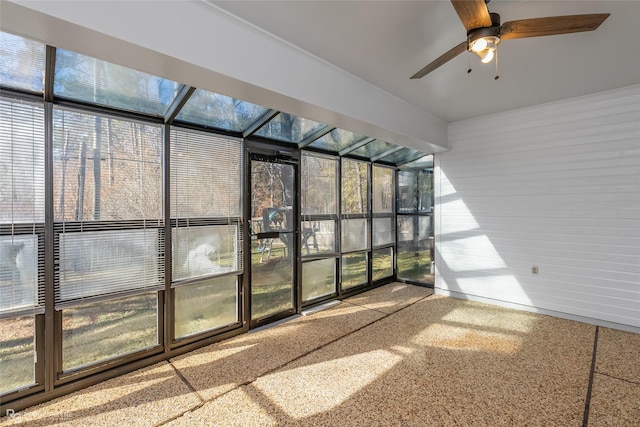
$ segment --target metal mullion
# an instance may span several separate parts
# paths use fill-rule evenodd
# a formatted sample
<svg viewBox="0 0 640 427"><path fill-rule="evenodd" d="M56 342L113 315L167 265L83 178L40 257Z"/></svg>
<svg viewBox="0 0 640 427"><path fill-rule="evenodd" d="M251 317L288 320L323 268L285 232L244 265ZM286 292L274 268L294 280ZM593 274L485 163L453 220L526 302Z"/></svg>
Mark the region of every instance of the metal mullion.
<svg viewBox="0 0 640 427"><path fill-rule="evenodd" d="M72 110L75 112L87 114L91 114L132 121L141 122L145 124L151 124L160 125L164 124L164 117L119 109L112 107L64 98L56 97L53 102L56 106L66 110Z"/></svg>
<svg viewBox="0 0 640 427"><path fill-rule="evenodd" d="M245 138L251 135L257 131L262 127L268 122L277 116L281 112L273 109L269 109L259 117L246 129L242 132L242 136Z"/></svg>
<svg viewBox="0 0 640 427"><path fill-rule="evenodd" d="M237 131L210 126L178 120L173 120L171 125L177 128L200 132L210 135L212 134L219 135L225 138L242 139L242 133Z"/></svg>
<svg viewBox="0 0 640 427"><path fill-rule="evenodd" d="M317 131L311 134L304 138L298 143L298 148L302 148L314 142L318 139L322 138L322 137L336 129L336 128L329 125L325 125L325 126L321 128Z"/></svg>
<svg viewBox="0 0 640 427"><path fill-rule="evenodd" d="M62 327L60 320L55 314L55 245L54 214L54 198L53 131L53 106L52 102L45 102L44 107L44 129L45 151L45 200L44 255L45 299L44 304L45 308L44 323L44 354L38 355L38 359L43 356L45 362L43 367L44 371L44 381L45 391L53 390L57 371L54 361L62 358L57 350L62 347L58 345L62 339Z"/></svg>
<svg viewBox="0 0 640 427"><path fill-rule="evenodd" d="M34 103L42 104L43 100L43 93L25 92L0 85L0 97L6 99L10 99L29 102Z"/></svg>
<svg viewBox="0 0 640 427"><path fill-rule="evenodd" d="M339 156L343 156L350 153L375 140L375 138L367 137L344 149L338 152Z"/></svg>
<svg viewBox="0 0 640 427"><path fill-rule="evenodd" d="M170 351L174 333L174 310L175 304L174 297L174 293L171 288L172 274L172 254L171 203L170 205L171 196L170 192L171 186L171 170L170 166L171 156L171 126L165 123L163 137L163 166L162 164L163 194L164 242L164 286L162 310L162 315L159 306L158 311L158 317L162 318L162 326L158 318L158 323L162 328L162 340L159 344L164 347L164 353L166 354Z"/></svg>
<svg viewBox="0 0 640 427"><path fill-rule="evenodd" d="M44 98L45 102L53 102L54 98L54 86L55 72L56 52L56 48L52 46L47 45L45 53L45 64L44 87Z"/></svg>
<svg viewBox="0 0 640 427"><path fill-rule="evenodd" d="M172 102L169 106L166 113L165 112L164 120L166 124L171 124L176 117L197 88L190 86L186 85L182 85L178 91Z"/></svg>

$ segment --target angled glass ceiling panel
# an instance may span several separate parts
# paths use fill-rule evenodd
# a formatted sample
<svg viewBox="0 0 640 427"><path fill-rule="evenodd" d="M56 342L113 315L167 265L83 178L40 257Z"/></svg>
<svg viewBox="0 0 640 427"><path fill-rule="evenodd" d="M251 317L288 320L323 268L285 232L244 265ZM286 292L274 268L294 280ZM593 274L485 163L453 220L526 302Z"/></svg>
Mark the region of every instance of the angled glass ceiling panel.
<svg viewBox="0 0 640 427"><path fill-rule="evenodd" d="M175 119L196 124L234 131L244 131L250 126L263 114L268 110L268 108L253 104L244 101L201 89L197 89L185 104L181 111Z"/></svg>
<svg viewBox="0 0 640 427"><path fill-rule="evenodd" d="M433 155L429 154L422 157L414 161L409 162L402 165L402 168L426 168L433 167Z"/></svg>
<svg viewBox="0 0 640 427"><path fill-rule="evenodd" d="M284 113L280 113L258 130L255 135L280 141L298 143L311 134L316 132L327 125L321 123Z"/></svg>
<svg viewBox="0 0 640 427"><path fill-rule="evenodd" d="M381 154L397 146L382 140L374 140L363 146L355 150L350 153L362 157L371 158Z"/></svg>
<svg viewBox="0 0 640 427"><path fill-rule="evenodd" d="M163 116L174 98L181 85L179 83L100 60L62 49L57 49L54 82L54 95L86 102L155 115Z"/></svg>
<svg viewBox="0 0 640 427"><path fill-rule="evenodd" d="M44 89L45 45L41 43L18 36L3 32L0 32L0 85L4 87L42 93Z"/></svg>
<svg viewBox="0 0 640 427"><path fill-rule="evenodd" d="M400 164L410 160L416 156L420 153L420 151L408 148L404 148L400 150L391 154L380 159L382 161L389 162L395 164Z"/></svg>
<svg viewBox="0 0 640 427"><path fill-rule="evenodd" d="M339 152L360 141L367 137L350 131L336 128L308 146L324 150L335 152Z"/></svg>

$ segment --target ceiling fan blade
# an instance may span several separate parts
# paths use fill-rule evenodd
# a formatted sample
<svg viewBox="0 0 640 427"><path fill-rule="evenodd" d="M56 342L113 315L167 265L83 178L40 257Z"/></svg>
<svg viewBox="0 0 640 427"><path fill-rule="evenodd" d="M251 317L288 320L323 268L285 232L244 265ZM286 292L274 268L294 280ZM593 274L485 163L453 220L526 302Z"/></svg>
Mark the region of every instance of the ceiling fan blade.
<svg viewBox="0 0 640 427"><path fill-rule="evenodd" d="M459 17L467 31L478 28L486 27L490 27L492 24L488 9L484 0L450 0Z"/></svg>
<svg viewBox="0 0 640 427"><path fill-rule="evenodd" d="M552 35L572 33L579 32L592 31L598 28L602 22L608 18L610 14L607 13L603 14L592 14L561 16L527 19L507 22L502 24L500 37L503 40Z"/></svg>
<svg viewBox="0 0 640 427"><path fill-rule="evenodd" d="M418 79L423 77L439 67L452 59L461 53L467 50L467 42L465 41L458 45L448 51L413 75L410 79Z"/></svg>

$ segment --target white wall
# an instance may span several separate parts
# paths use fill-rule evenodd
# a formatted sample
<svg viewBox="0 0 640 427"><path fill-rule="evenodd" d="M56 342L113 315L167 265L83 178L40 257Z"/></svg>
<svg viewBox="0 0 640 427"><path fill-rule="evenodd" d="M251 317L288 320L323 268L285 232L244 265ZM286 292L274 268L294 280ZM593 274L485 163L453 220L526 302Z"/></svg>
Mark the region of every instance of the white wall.
<svg viewBox="0 0 640 427"><path fill-rule="evenodd" d="M631 87L450 124L449 129L449 145L452 151L436 155L436 292L573 318L640 332L640 84ZM532 274L532 266L538 266L539 274Z"/></svg>

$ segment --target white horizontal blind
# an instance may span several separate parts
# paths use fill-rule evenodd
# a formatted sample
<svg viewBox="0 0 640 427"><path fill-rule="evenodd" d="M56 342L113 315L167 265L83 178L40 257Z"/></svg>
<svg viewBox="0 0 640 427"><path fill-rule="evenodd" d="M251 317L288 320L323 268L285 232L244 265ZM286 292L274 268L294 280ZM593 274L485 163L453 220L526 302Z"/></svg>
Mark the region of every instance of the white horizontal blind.
<svg viewBox="0 0 640 427"><path fill-rule="evenodd" d="M500 302L640 327L640 85L452 124L449 133L451 151L436 156L437 202L437 268L436 287L442 290ZM538 274L531 273L534 266L538 267Z"/></svg>
<svg viewBox="0 0 640 427"><path fill-rule="evenodd" d="M241 141L201 132L172 127L171 132L170 171L171 187L172 255L172 281L243 271L242 240L242 214L243 158Z"/></svg>
<svg viewBox="0 0 640 427"><path fill-rule="evenodd" d="M54 283L56 307L77 303L87 298L162 288L164 277L164 244L162 212L162 159L163 148L162 127L123 119L55 108L53 118L54 229L57 270Z"/></svg>
<svg viewBox="0 0 640 427"><path fill-rule="evenodd" d="M44 282L43 278L44 260L44 114L43 105L0 99L0 312L13 311L44 306Z"/></svg>

